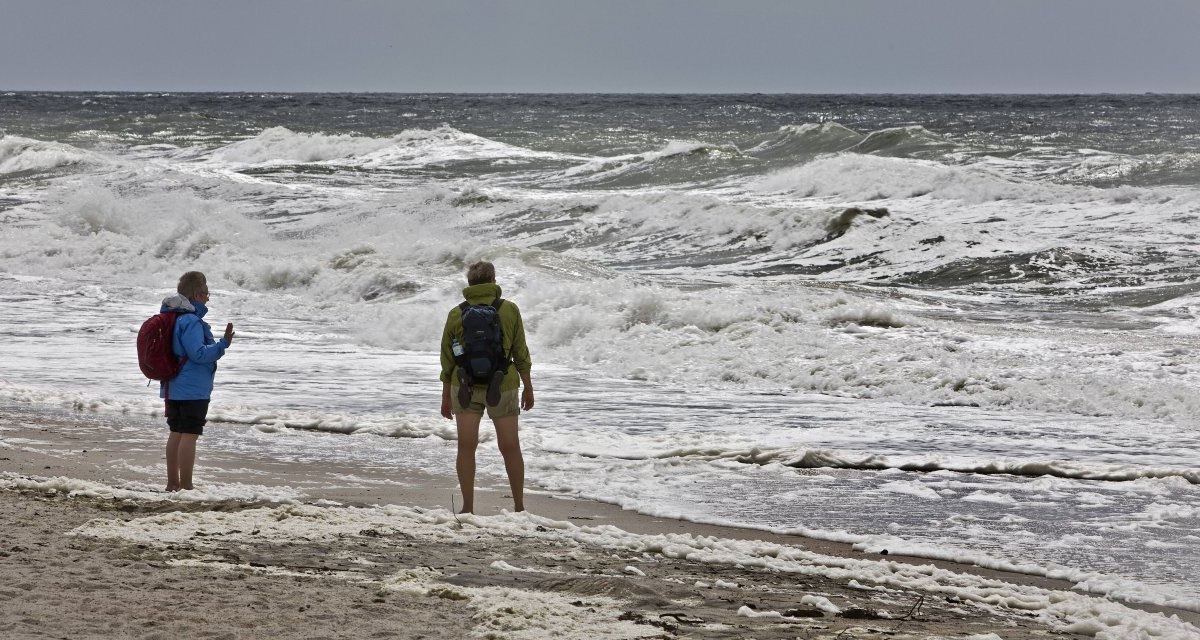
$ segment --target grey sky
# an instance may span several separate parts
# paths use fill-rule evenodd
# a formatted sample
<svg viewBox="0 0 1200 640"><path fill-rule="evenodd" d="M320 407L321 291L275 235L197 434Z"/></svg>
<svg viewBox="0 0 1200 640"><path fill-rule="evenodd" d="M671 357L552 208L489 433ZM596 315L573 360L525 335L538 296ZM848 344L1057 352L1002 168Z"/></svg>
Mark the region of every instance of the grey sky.
<svg viewBox="0 0 1200 640"><path fill-rule="evenodd" d="M1200 1L1191 0L397 0L0 0L0 90L531 92L788 92L800 93L1159 92L1200 93Z"/></svg>

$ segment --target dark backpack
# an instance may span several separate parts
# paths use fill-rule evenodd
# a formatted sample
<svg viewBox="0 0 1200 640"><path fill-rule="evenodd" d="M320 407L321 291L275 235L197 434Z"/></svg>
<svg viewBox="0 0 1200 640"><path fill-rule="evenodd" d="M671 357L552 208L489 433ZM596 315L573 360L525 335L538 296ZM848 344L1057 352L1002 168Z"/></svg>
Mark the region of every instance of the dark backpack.
<svg viewBox="0 0 1200 640"><path fill-rule="evenodd" d="M186 357L181 359L175 356L172 345L174 331L179 313L165 312L150 317L142 324L137 339L138 364L143 374L150 379L166 383L177 376L186 361Z"/></svg>
<svg viewBox="0 0 1200 640"><path fill-rule="evenodd" d="M463 331L462 354L458 355L455 348L456 364L465 374L465 381L472 385L489 384L497 373L503 374L507 372L509 360L504 352L499 310L504 301L498 297L492 304L474 305L467 302L460 303Z"/></svg>

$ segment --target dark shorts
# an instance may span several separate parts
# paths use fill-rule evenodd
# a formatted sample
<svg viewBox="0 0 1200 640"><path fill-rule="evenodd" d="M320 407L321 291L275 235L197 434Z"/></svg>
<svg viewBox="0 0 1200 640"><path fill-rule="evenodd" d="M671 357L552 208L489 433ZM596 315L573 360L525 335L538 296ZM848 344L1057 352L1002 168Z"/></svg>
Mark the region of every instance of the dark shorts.
<svg viewBox="0 0 1200 640"><path fill-rule="evenodd" d="M202 435L210 402L209 400L166 400L166 412L167 424L172 432Z"/></svg>

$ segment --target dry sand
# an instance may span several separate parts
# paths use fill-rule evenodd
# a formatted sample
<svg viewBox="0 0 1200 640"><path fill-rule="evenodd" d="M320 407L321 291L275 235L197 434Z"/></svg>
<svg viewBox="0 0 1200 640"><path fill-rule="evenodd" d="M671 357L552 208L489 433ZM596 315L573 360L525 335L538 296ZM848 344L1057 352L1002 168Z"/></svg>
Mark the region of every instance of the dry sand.
<svg viewBox="0 0 1200 640"><path fill-rule="evenodd" d="M283 505L253 500L187 500L166 496L85 497L52 490L56 476L126 486L131 468L161 466L161 453L127 443L104 426L114 420L90 414L35 413L21 407L0 408L0 487L0 559L0 638L633 638L959 638L994 634L1000 638L1085 637L1054 631L1044 619L1019 609L968 602L916 589L874 590L839 579L716 562L689 561L661 553L634 553L565 537L541 525L520 536L467 520L455 523L444 509L455 484L452 477L408 474L399 482L386 470L280 465L272 461L200 452L197 482L223 468L255 482L307 487L297 504ZM531 512L554 521L583 525L608 524L636 533L678 533L780 542L816 552L866 558L843 545L641 516L602 504L534 493L527 500ZM379 483L350 489L332 480L350 473ZM478 499L481 504L502 504L504 495L486 486ZM389 519L378 505L396 505L409 520ZM980 569L942 564L957 571L984 575ZM1031 583L1025 576L993 574L1014 582ZM267 524L280 521L294 528L267 531ZM1070 585L1042 582L1045 587L1068 590ZM1197 615L1171 611L1194 622ZM408 521L410 528L388 525Z"/></svg>

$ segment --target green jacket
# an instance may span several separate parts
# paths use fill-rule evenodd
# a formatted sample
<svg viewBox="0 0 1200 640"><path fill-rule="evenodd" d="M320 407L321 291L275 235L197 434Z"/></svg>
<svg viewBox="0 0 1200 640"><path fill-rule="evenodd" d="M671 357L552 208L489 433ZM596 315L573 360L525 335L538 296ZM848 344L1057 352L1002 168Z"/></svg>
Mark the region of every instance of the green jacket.
<svg viewBox="0 0 1200 640"><path fill-rule="evenodd" d="M502 392L520 388L520 373L528 373L531 369L532 363L526 341L522 317L516 304L506 299L499 309L503 346L505 352L514 363L509 369L501 386ZM461 309L456 305L448 314L441 341L441 382L456 384L456 365L451 349L451 338L462 339L463 333ZM489 304L501 296L501 288L492 282L467 287L463 289L464 298L471 304Z"/></svg>

